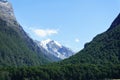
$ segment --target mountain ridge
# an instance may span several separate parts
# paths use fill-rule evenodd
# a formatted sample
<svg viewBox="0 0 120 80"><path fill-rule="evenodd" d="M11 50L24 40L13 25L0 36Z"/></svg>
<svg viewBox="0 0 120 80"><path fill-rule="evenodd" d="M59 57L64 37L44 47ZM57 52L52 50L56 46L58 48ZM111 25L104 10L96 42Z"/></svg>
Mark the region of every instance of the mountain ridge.
<svg viewBox="0 0 120 80"><path fill-rule="evenodd" d="M69 58L59 62L46 65L37 67L25 67L21 68L9 69L8 70L4 69L4 68L0 70L3 73L0 73L1 74L7 76L9 78L7 79L5 78L7 77L3 78L7 80L10 79L15 80L36 80L56 80L107 80L120 79L120 25L118 24L117 26L113 26L113 28L95 36L92 41L86 44L83 50L82 50L73 56L72 56ZM4 70L5 72L6 70L6 75L5 74ZM119 21L118 23L120 23ZM113 22L114 24L114 21ZM20 74L21 73L23 74Z"/></svg>
<svg viewBox="0 0 120 80"><path fill-rule="evenodd" d="M73 56L68 59L64 60L63 63L83 63L98 64L116 64L120 63L120 55L119 57L120 53L119 55L120 42L119 44L120 40L120 24L119 26L120 22L120 15L118 15L114 21L112 23L110 27L109 29L108 27L108 30L100 34L99 33L96 37L95 36L91 42L85 44L84 49L83 49L77 53L77 54Z"/></svg>
<svg viewBox="0 0 120 80"><path fill-rule="evenodd" d="M14 24L16 27L15 23L17 23L18 24L14 14L14 9L13 11L12 4L10 2L3 0L1 0L0 3L0 18L4 19L3 20L8 22L10 26L11 23L12 27Z"/></svg>
<svg viewBox="0 0 120 80"><path fill-rule="evenodd" d="M112 23L109 29L108 30L108 31L119 25L120 25L120 12L118 15Z"/></svg>
<svg viewBox="0 0 120 80"><path fill-rule="evenodd" d="M108 30L102 33L95 36L91 42L85 44L84 49L83 49L73 56L60 62L46 65L38 66L42 64L48 63L51 59L48 55L44 55L33 40L27 36L23 29L22 31L21 26L17 24L17 26L13 25L11 25L15 22L10 23L0 18L0 46L1 44L0 48L0 80L57 80L105 80L120 79L120 24L119 26L120 21L120 17L118 16L113 22Z"/></svg>
<svg viewBox="0 0 120 80"><path fill-rule="evenodd" d="M62 45L56 41L49 39L45 40L39 42L39 40L37 43L39 47L43 47L44 49L44 53L46 49L47 54L49 54L53 55L58 58L61 59L69 58L70 56L74 55L74 52L68 48Z"/></svg>
<svg viewBox="0 0 120 80"><path fill-rule="evenodd" d="M48 56L42 53L38 46L37 45L26 33L23 29L22 27L17 21L15 17L13 9L11 3L7 2L9 1L1 0L0 3L0 45L3 45L1 46L0 47L0 67L7 66L17 66L15 67L22 66L32 66L45 64L51 62L53 62L51 58Z"/></svg>

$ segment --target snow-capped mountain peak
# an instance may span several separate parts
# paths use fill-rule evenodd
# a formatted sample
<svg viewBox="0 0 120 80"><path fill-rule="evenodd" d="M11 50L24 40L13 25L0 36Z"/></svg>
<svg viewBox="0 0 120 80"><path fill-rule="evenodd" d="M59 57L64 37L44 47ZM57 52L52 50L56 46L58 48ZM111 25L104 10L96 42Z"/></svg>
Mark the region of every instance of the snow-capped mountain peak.
<svg viewBox="0 0 120 80"><path fill-rule="evenodd" d="M47 50L47 44L53 40L50 39L46 39L48 40L41 41L40 44L41 46Z"/></svg>
<svg viewBox="0 0 120 80"><path fill-rule="evenodd" d="M41 41L41 44L47 44L53 40L50 39L45 40Z"/></svg>
<svg viewBox="0 0 120 80"><path fill-rule="evenodd" d="M56 41L53 42L60 47L62 47L62 45Z"/></svg>
<svg viewBox="0 0 120 80"><path fill-rule="evenodd" d="M47 52L52 55L53 55L58 58L63 59L67 58L73 55L75 53L73 51L66 47L65 47L58 42L50 39L45 40L40 42L37 42L38 46L44 48L45 51L46 49L46 53Z"/></svg>
<svg viewBox="0 0 120 80"><path fill-rule="evenodd" d="M48 44L55 45L61 48L63 46L61 44L56 41L49 39L45 40L44 40L40 42L40 45L46 49L47 51L48 49Z"/></svg>

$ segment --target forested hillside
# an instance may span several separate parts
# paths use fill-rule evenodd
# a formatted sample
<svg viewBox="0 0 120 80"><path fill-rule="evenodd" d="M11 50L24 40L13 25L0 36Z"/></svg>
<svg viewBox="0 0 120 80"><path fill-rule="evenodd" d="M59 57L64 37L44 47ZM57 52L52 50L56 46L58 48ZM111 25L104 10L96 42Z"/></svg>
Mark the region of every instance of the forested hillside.
<svg viewBox="0 0 120 80"><path fill-rule="evenodd" d="M118 16L112 24L113 25L117 23L119 25L112 26L112 28L110 28L105 32L96 36L91 42L86 44L84 49L75 55L65 60L58 63L55 63L41 66L31 67L26 67L16 68L10 67L12 68L5 67L7 68L1 68L0 72L1 78L1 80L96 80L115 79L119 79L120 77L120 28L119 21L116 22L116 19L118 19L120 15L118 15Z"/></svg>
<svg viewBox="0 0 120 80"><path fill-rule="evenodd" d="M95 36L91 42L85 44L84 49L80 51L75 55L69 58L59 62L48 64L46 63L52 62L50 56L48 56L42 53L39 47L34 42L25 32L20 25L16 20L14 16L12 8L8 1L4 0L0 0L0 80L103 80L116 79L120 79L120 13L117 17L113 22L108 30L100 34L99 33L96 37ZM42 65L45 64L47 65Z"/></svg>
<svg viewBox="0 0 120 80"><path fill-rule="evenodd" d="M7 67L12 66L12 67L29 66L33 66L45 64L53 61L52 60L50 57L43 54L37 45L26 33L23 29L21 25L17 22L16 18L15 18L12 6L8 1L4 0L0 0L0 67Z"/></svg>

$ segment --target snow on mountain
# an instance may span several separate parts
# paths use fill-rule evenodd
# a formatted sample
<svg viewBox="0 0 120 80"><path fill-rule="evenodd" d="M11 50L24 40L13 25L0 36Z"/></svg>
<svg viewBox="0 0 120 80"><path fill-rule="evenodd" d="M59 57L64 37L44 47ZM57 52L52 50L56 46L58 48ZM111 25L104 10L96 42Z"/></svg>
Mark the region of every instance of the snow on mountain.
<svg viewBox="0 0 120 80"><path fill-rule="evenodd" d="M58 42L53 40L48 39L40 42L37 42L37 43L39 47L44 49L44 52L47 52L49 54L53 55L58 58L60 59L64 59L69 57L75 54L74 53L74 52L68 48L63 46L59 43ZM45 51L45 50L46 50L47 51Z"/></svg>
<svg viewBox="0 0 120 80"><path fill-rule="evenodd" d="M48 50L47 47L48 49L47 44L52 40L48 39L43 41L42 41L38 44L41 45L44 49Z"/></svg>

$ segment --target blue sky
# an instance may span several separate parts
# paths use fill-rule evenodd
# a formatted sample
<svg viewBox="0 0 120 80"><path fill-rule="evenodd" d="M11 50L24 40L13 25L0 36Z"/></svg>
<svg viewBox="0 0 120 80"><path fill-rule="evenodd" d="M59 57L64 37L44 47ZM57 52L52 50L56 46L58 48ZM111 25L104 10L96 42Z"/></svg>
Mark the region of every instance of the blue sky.
<svg viewBox="0 0 120 80"><path fill-rule="evenodd" d="M77 51L81 50L86 42L90 42L96 35L105 31L108 29L111 23L118 14L119 14L120 10L120 0L7 0L10 1L12 4L14 9L15 15L19 23L23 26L24 30L28 33L29 36L35 40L39 40L39 41L47 39L50 39L55 40L64 45L68 47L77 52Z"/></svg>

